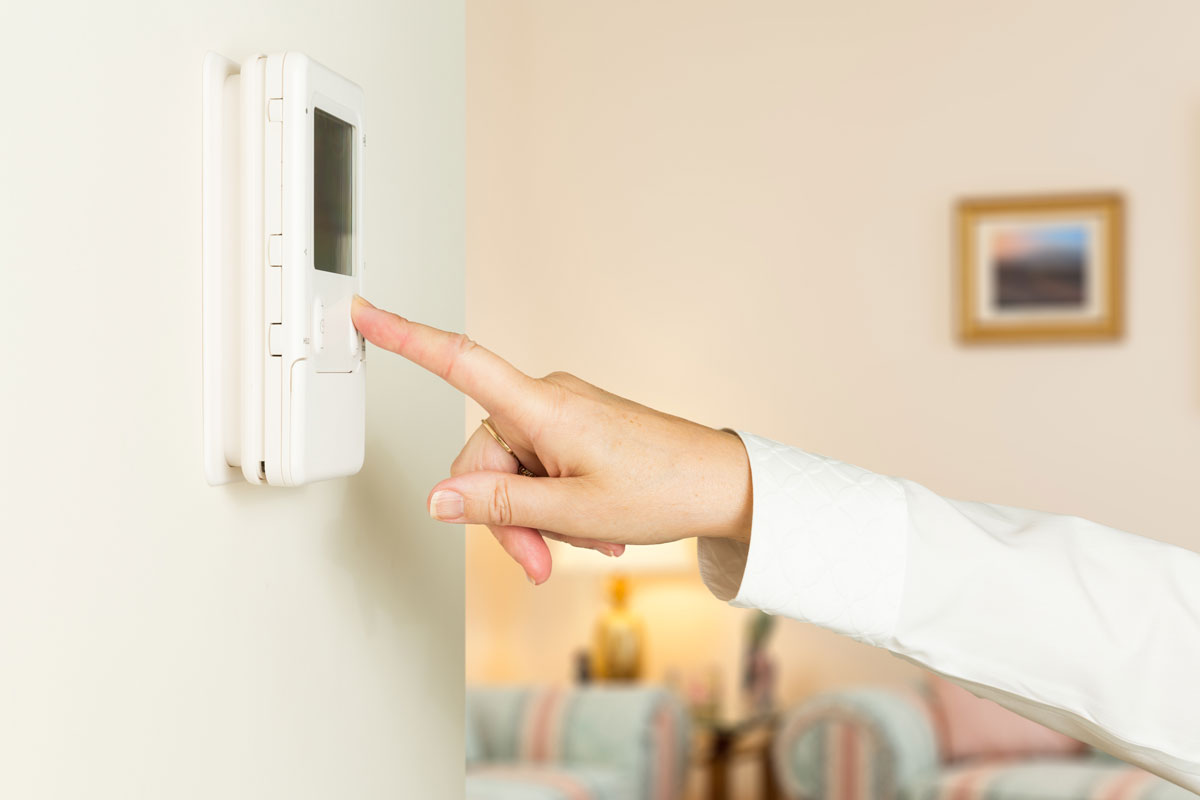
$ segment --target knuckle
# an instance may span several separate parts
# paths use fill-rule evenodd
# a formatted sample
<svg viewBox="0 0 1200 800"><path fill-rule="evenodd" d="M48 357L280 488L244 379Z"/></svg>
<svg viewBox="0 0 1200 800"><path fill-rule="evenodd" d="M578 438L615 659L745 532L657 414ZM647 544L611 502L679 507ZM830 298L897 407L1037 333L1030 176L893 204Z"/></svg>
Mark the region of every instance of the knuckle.
<svg viewBox="0 0 1200 800"><path fill-rule="evenodd" d="M557 390L562 394L590 398L603 394L603 391L586 381L571 373L563 371L556 371L548 374L541 379L542 383Z"/></svg>
<svg viewBox="0 0 1200 800"><path fill-rule="evenodd" d="M562 371L556 371L548 374L542 379L542 383L549 389L548 396L551 401L551 407L560 410L565 407L569 398L578 393L581 382L575 375Z"/></svg>
<svg viewBox="0 0 1200 800"><path fill-rule="evenodd" d="M456 343L459 355L469 352L479 345L465 333L461 332L456 335Z"/></svg>
<svg viewBox="0 0 1200 800"><path fill-rule="evenodd" d="M507 526L512 524L512 509L510 500L508 480L500 479L496 483L493 489L489 504L489 517L494 524Z"/></svg>
<svg viewBox="0 0 1200 800"><path fill-rule="evenodd" d="M478 347L478 344L465 333L459 333L454 335L454 341L451 355L446 364L445 373L440 376L445 380L449 378L455 371L465 357Z"/></svg>

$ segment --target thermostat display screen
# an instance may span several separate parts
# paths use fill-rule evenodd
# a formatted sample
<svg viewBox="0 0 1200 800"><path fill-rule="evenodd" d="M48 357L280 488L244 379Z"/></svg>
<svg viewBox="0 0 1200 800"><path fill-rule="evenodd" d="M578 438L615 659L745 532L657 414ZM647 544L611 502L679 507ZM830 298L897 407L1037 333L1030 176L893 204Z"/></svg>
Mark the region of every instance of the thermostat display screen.
<svg viewBox="0 0 1200 800"><path fill-rule="evenodd" d="M314 108L314 266L319 270L346 275L353 274L353 266L354 126L318 108Z"/></svg>

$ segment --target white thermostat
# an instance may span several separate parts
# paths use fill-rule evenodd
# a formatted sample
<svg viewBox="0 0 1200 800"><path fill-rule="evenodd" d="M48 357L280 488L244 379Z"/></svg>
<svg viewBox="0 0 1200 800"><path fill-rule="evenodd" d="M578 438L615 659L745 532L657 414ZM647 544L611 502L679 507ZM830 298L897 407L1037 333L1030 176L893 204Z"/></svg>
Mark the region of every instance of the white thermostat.
<svg viewBox="0 0 1200 800"><path fill-rule="evenodd" d="M203 196L203 264L204 455L206 480L215 485L242 477L253 483L288 486L357 473L363 462L365 435L365 347L351 320L351 299L362 292L364 98L361 88L299 52L252 56L240 65L212 52L204 61Z"/></svg>

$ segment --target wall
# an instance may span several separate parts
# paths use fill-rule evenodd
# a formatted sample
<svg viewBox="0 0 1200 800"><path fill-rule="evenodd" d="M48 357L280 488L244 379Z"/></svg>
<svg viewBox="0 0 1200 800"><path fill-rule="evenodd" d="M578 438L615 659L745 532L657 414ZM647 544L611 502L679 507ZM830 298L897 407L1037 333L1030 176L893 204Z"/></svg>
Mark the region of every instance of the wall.
<svg viewBox="0 0 1200 800"><path fill-rule="evenodd" d="M367 464L360 475L293 490L205 485L201 469L200 296L200 199L201 63L208 48L239 60L257 50L301 49L364 85L370 134L365 216L371 298L451 329L463 323L463 11L461 3L431 0L325 2L88 3L8 4L0 35L7 107L0 136L0 260L5 280L0 489L0 796L32 797L454 797L462 793L462 543L436 527L423 509L427 488L444 475L462 436L461 396L396 359L370 353Z"/></svg>
<svg viewBox="0 0 1200 800"><path fill-rule="evenodd" d="M467 321L471 334L534 375L564 368L617 393L711 425L739 427L880 471L915 479L946 495L1076 514L1199 550L1200 361L1197 313L1200 199L1200 7L1188 2L967 3L927 0L900 3L679 0L652 3L522 0L469 4L467 18ZM953 338L951 206L961 195L1119 188L1128 198L1128 336L1117 344L965 347ZM585 642L602 601L601 580L558 575L541 588L527 586L483 532L468 537L467 680L567 680L569 650ZM744 616L712 599L694 576L640 588L634 599L650 625L652 678L672 667L718 663L731 695ZM864 680L907 682L915 670L887 654L787 621L775 636L785 697L794 701L821 687Z"/></svg>

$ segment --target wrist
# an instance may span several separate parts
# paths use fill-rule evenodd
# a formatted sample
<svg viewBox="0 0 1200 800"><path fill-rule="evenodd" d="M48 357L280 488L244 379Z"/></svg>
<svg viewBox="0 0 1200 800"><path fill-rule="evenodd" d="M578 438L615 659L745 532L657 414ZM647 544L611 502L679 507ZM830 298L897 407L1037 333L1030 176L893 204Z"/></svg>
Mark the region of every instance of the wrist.
<svg viewBox="0 0 1200 800"><path fill-rule="evenodd" d="M734 430L726 428L718 430L722 447L720 460L724 473L722 500L725 507L724 520L719 536L748 545L751 540L753 508L753 490L749 457L741 438Z"/></svg>

